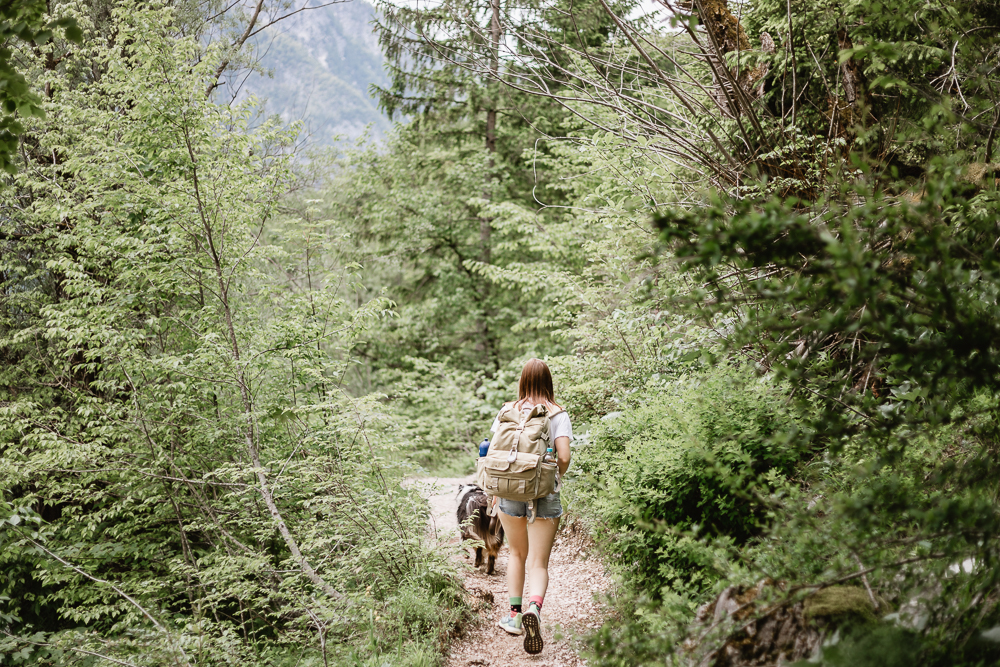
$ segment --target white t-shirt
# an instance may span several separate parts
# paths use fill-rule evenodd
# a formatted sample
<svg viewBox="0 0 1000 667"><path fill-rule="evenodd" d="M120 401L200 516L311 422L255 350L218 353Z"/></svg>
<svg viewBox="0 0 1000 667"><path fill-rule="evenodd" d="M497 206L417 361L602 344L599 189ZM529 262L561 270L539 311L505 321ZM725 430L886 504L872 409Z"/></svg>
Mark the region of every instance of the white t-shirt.
<svg viewBox="0 0 1000 667"><path fill-rule="evenodd" d="M567 413L563 411L550 417L550 442L554 443L557 438L565 436L573 439L571 422ZM495 419L490 429L493 434L499 429L499 411ZM522 412L529 412L534 406L530 404L522 406Z"/></svg>

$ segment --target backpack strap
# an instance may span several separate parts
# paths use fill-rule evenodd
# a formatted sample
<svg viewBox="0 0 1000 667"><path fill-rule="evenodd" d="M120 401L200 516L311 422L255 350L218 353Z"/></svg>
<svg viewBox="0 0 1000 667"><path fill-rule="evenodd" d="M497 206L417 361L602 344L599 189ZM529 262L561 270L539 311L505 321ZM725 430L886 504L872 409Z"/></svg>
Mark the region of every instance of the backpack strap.
<svg viewBox="0 0 1000 667"><path fill-rule="evenodd" d="M514 441L514 444L507 458L508 462L515 462L518 452L518 447L520 439L520 436L524 428L529 417L529 415L522 414L519 422L516 428L516 437Z"/></svg>

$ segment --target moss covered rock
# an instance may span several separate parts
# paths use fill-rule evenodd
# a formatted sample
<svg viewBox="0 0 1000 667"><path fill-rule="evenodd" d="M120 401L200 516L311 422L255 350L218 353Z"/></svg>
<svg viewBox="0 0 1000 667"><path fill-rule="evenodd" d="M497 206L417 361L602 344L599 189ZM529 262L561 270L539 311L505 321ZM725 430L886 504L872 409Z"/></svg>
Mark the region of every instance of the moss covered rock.
<svg viewBox="0 0 1000 667"><path fill-rule="evenodd" d="M821 589L804 599L804 613L806 618L811 621L818 620L826 620L838 624L853 620L865 622L875 622L878 618L875 607L870 596L864 589L851 586L833 586Z"/></svg>

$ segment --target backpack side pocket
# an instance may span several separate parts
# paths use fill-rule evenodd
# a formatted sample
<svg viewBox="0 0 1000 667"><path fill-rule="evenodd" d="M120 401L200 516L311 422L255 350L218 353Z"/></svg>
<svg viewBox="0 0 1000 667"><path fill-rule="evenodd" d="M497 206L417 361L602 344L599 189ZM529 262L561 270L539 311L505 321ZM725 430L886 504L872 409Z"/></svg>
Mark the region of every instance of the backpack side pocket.
<svg viewBox="0 0 1000 667"><path fill-rule="evenodd" d="M557 464L553 463L541 462L538 473L538 481L537 498L541 498L554 493L556 486L556 480Z"/></svg>

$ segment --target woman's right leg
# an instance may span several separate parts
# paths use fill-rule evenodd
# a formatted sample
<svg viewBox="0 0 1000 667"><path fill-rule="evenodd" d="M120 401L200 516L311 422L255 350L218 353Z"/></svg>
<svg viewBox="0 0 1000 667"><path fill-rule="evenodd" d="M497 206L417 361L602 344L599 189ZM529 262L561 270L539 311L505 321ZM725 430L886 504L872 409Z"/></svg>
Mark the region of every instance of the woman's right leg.
<svg viewBox="0 0 1000 667"><path fill-rule="evenodd" d="M526 533L531 546L528 563L529 589L532 597L539 597L544 598L548 584L548 574L547 570L556 532L561 518L545 519L538 517L533 524L526 525Z"/></svg>

